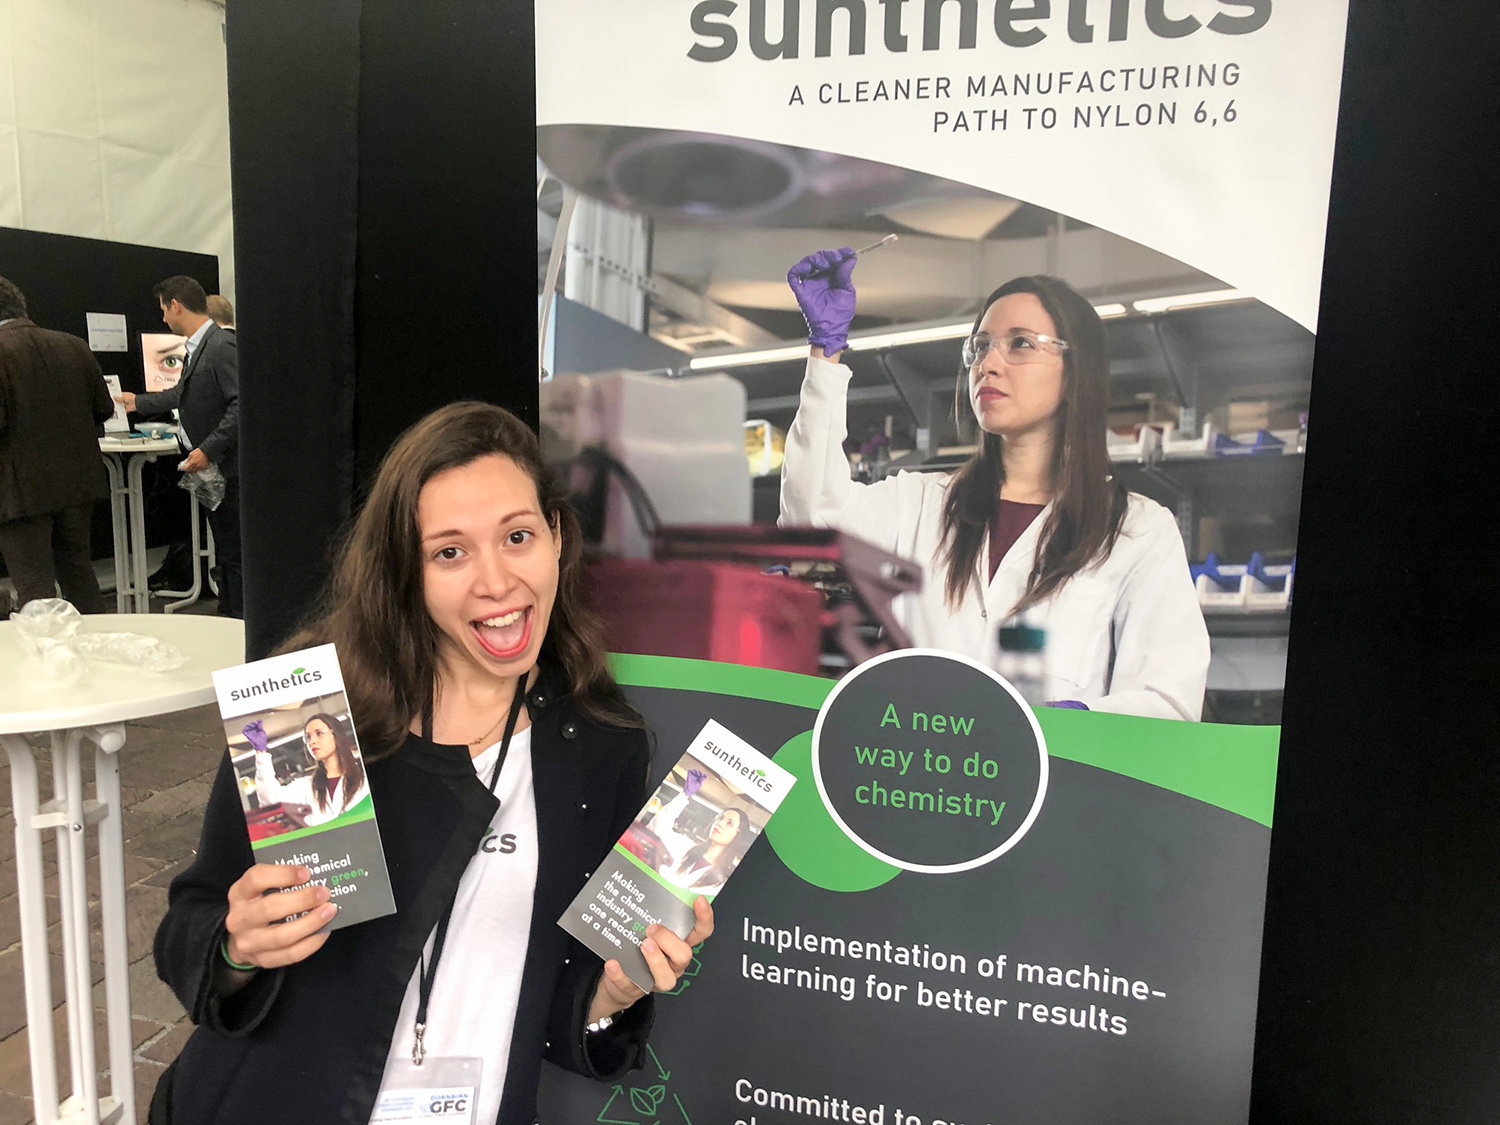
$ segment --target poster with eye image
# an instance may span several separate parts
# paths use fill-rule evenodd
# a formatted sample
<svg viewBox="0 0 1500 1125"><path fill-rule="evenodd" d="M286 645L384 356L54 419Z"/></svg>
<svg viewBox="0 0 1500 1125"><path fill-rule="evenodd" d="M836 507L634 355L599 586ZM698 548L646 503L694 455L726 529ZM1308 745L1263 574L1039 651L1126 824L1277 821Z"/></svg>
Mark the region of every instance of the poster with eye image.
<svg viewBox="0 0 1500 1125"><path fill-rule="evenodd" d="M800 780L716 909L717 931L658 1015L651 1067L606 1094L552 1074L549 1116L558 1120L939 1123L1245 1122L1281 713L1292 621L1318 310L1347 6L1263 0L696 0L649 8L566 0L536 8L539 278L544 292L540 425L545 455L569 484L588 541L585 589L634 701L665 743L719 720ZM592 50L612 59L608 81L578 82L575 61Z"/></svg>
<svg viewBox="0 0 1500 1125"><path fill-rule="evenodd" d="M694 926L693 902L700 896L714 901L795 783L791 774L711 718L674 765L559 921L563 928L605 959L618 959L627 975L647 992L654 988L653 976L639 947L649 926L658 922L684 938Z"/></svg>
<svg viewBox="0 0 1500 1125"><path fill-rule="evenodd" d="M253 852L257 863L306 866L312 883L327 887L338 912L325 928L332 930L393 913L395 908L372 795L346 697L335 646L324 645L217 671L213 675L227 748L234 771Z"/></svg>
<svg viewBox="0 0 1500 1125"><path fill-rule="evenodd" d="M186 338L167 333L141 333L141 348L145 388L148 393L171 389L180 379L187 360Z"/></svg>

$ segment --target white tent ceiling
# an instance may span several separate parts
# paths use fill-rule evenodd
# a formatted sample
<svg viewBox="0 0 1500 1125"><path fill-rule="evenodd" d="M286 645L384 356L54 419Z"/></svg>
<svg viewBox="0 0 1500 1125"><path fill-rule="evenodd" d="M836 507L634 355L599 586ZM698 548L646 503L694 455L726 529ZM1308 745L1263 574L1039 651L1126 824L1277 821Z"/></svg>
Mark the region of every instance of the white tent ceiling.
<svg viewBox="0 0 1500 1125"><path fill-rule="evenodd" d="M226 73L222 6L209 0L0 0L0 225L217 255L223 292L233 296L233 259Z"/></svg>

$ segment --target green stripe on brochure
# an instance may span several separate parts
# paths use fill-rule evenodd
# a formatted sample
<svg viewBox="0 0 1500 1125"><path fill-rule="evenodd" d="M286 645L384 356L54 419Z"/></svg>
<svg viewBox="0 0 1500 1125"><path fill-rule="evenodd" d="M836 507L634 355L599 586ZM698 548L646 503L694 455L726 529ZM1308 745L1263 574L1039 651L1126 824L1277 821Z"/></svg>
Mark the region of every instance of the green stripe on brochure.
<svg viewBox="0 0 1500 1125"><path fill-rule="evenodd" d="M375 813L372 802L367 799L360 802L361 806L334 819L318 825L302 828L251 842L252 849L257 850L274 844L279 845L322 833L340 827L374 819Z"/></svg>
<svg viewBox="0 0 1500 1125"><path fill-rule="evenodd" d="M627 859L653 880L676 897L690 906L700 897L697 893L688 891L676 886L662 878L655 870L626 848L622 844L616 843L614 850Z"/></svg>
<svg viewBox="0 0 1500 1125"><path fill-rule="evenodd" d="M1051 756L1114 772L1229 811L1269 827L1272 821L1280 726L1248 726L1186 722L1043 707L1036 711ZM689 659L630 654L611 654L614 674L621 685L691 691L756 699L817 710L837 681L782 671Z"/></svg>

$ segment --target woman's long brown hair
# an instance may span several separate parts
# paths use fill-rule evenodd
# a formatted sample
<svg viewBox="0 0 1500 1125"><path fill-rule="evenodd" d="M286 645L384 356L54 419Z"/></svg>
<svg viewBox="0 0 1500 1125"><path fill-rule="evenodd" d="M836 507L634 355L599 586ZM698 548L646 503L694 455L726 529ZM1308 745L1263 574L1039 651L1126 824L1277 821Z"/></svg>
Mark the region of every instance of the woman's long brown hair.
<svg viewBox="0 0 1500 1125"><path fill-rule="evenodd" d="M973 332L977 332L986 312L997 300L1015 293L1030 293L1039 299L1068 348L1064 353L1063 398L1054 419L1051 473L1052 508L1041 531L1026 589L1011 615L1044 601L1076 574L1108 556L1119 534L1129 497L1121 482L1111 480L1106 435L1109 366L1103 324L1090 303L1062 280L1042 275L1013 279L989 295L975 319ZM996 511L1004 478L1001 436L981 432L977 452L953 474L943 507L941 560L947 571L945 593L947 604L955 611L978 576L979 559ZM974 421L969 395L970 370L960 371L955 390L955 416L962 434Z"/></svg>
<svg viewBox="0 0 1500 1125"><path fill-rule="evenodd" d="M561 541L559 584L540 658L560 668L568 680L574 705L587 717L612 726L644 727L607 668L602 625L581 603L582 538L579 523L545 465L537 436L512 413L491 404L461 401L436 410L404 432L385 455L368 496L344 542L320 607L283 650L330 642L337 645L351 714L372 760L397 750L414 720L431 705L439 667L440 632L426 610L418 503L423 486L438 474L495 453L510 458L535 484L542 514Z"/></svg>

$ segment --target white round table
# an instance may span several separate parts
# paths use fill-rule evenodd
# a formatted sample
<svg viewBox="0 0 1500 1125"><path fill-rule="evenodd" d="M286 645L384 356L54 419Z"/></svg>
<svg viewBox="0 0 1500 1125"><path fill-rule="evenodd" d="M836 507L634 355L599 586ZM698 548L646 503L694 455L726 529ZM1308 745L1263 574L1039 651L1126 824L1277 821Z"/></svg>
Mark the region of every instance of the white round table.
<svg viewBox="0 0 1500 1125"><path fill-rule="evenodd" d="M179 646L190 658L179 670L161 673L93 660L83 681L63 688L39 680L27 670L13 623L0 621L0 741L10 761L16 843L18 894L35 1119L39 1125L67 1122L135 1122L119 768L125 721L187 709L215 701L211 672L244 662L244 629L241 621L217 617L116 614L85 617L86 632L134 632ZM56 833L72 1096L58 1103L42 863L42 839L48 829ZM110 1095L100 1098L92 1013L85 856L87 825L97 825L110 1085ZM54 795L42 800L33 752L24 734L45 732L51 735ZM94 794L86 800L83 789L82 751L85 741L95 745Z"/></svg>

